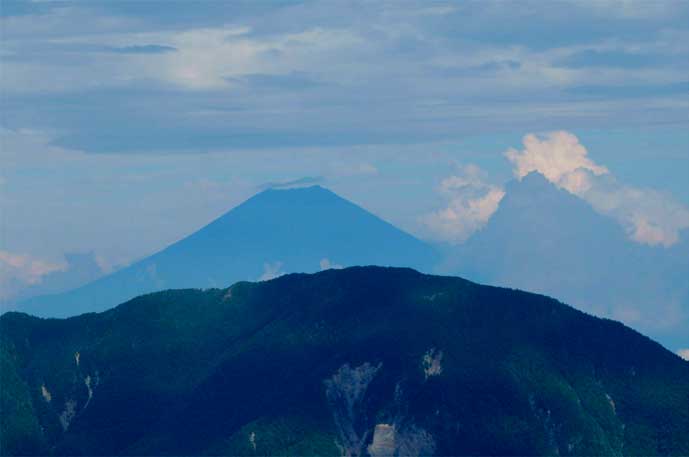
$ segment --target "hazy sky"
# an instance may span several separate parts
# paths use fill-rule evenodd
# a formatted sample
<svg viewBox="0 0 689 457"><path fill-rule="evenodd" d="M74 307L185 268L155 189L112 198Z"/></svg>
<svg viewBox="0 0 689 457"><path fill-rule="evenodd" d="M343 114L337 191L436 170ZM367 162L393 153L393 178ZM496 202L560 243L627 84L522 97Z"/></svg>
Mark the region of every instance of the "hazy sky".
<svg viewBox="0 0 689 457"><path fill-rule="evenodd" d="M667 247L689 222L689 1L654 1L384 2L97 1L63 2L2 0L0 71L1 223L0 272L30 282L62 264L64 252L94 251L104 266L118 265L150 253L199 228L268 184L297 180L320 183L422 238L459 243L489 219L502 194L505 181L536 169L626 226L631 241Z"/></svg>

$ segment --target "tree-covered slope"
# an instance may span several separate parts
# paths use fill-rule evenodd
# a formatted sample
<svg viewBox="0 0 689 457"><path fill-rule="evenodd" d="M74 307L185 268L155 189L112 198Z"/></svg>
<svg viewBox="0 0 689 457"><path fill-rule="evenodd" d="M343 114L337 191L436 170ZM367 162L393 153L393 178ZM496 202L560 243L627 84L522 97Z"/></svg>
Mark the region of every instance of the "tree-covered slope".
<svg viewBox="0 0 689 457"><path fill-rule="evenodd" d="M511 290L478 285L458 278L422 275L410 269L360 267L309 274L295 274L260 283L238 283L228 289L166 291L139 297L106 312L60 320L10 313L1 316L2 406L1 442L3 454L161 455L165 454L284 455L671 455L689 455L689 364L649 339L616 322L592 317L547 297Z"/></svg>

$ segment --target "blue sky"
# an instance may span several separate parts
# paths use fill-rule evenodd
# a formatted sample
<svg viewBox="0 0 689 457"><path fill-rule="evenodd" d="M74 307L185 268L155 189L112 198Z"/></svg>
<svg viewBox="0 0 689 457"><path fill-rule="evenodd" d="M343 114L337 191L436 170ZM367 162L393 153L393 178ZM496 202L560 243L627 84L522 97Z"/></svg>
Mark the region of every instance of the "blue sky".
<svg viewBox="0 0 689 457"><path fill-rule="evenodd" d="M504 156L511 147L549 171L554 183L567 188L581 167L596 179L594 188L569 189L629 227L630 241L665 246L689 223L689 1L356 2L88 1L79 2L2 0L1 14L0 123L3 275L30 282L63 263L63 253L93 251L108 269L149 254L197 229L267 185L309 177L424 239L459 243L488 220L505 184L526 162ZM522 144L527 134L534 134L560 154L559 162L543 165L538 151ZM570 132L577 144L566 146L566 136L549 136L552 131ZM458 214L472 223L456 224ZM586 148L586 157L578 156L579 146Z"/></svg>

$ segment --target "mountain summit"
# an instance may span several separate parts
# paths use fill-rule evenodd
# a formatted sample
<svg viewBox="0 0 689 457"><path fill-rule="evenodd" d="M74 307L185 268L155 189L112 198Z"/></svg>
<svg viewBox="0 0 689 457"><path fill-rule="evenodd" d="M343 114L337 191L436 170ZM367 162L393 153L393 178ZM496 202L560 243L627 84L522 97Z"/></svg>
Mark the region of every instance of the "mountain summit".
<svg viewBox="0 0 689 457"><path fill-rule="evenodd" d="M39 297L20 304L19 309L41 316L59 317L104 310L140 294L171 288L197 288L222 287L237 281L268 279L288 272L314 272L328 268L358 265L407 266L423 270L430 268L435 260L435 253L429 246L323 187L313 186L280 190L269 189L259 193L196 232L157 253L130 266L77 289L63 294Z"/></svg>
<svg viewBox="0 0 689 457"><path fill-rule="evenodd" d="M92 313L68 319L43 319L12 312L0 317L0 366L3 376L0 424L0 453L46 455L335 455L358 456L501 455L689 455L689 364L656 343L617 322L592 317L548 297L475 284L459 278L424 275L406 268L355 267L312 274L292 274L259 283L241 282L227 289L165 291L140 297L102 313Z"/></svg>
<svg viewBox="0 0 689 457"><path fill-rule="evenodd" d="M554 296L583 310L597 315L621 320L671 348L688 347L689 335L686 330L689 320L689 246L686 231L679 243L669 248L646 246L630 241L624 229L610 218L600 214L587 202L550 182L541 174L535 172L507 184L505 196L487 225L454 251L444 271L494 285L516 288Z"/></svg>

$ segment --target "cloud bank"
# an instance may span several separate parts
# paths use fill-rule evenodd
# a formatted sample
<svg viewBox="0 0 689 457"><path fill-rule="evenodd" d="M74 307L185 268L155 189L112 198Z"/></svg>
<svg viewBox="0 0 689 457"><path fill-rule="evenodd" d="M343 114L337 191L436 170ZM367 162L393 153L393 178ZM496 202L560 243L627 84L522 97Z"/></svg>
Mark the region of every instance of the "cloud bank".
<svg viewBox="0 0 689 457"><path fill-rule="evenodd" d="M232 149L256 147L408 143L452 138L487 130L518 129L524 132L564 125L575 128L686 122L689 43L688 2L586 2L542 2L526 0L518 3L473 2L430 6L425 2L246 2L224 9L221 2L203 2L202 9L177 2L153 16L135 2L29 2L26 14L8 14L10 7L0 12L3 41L1 90L4 96L4 127L44 129L59 132L61 145L90 152L131 153ZM126 136L113 131L113 126L126 126ZM61 109L65 103L80 109ZM649 19L629 21L629 16Z"/></svg>

